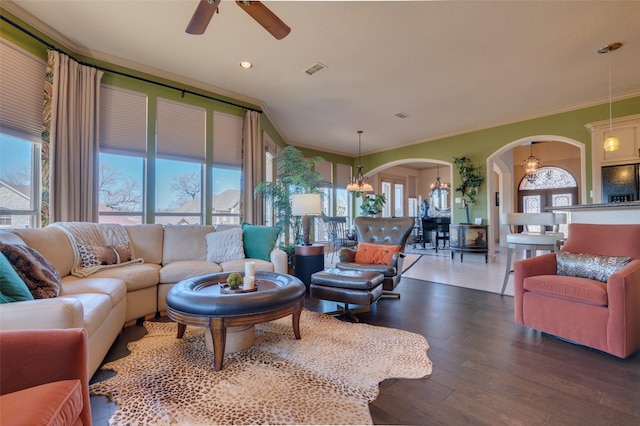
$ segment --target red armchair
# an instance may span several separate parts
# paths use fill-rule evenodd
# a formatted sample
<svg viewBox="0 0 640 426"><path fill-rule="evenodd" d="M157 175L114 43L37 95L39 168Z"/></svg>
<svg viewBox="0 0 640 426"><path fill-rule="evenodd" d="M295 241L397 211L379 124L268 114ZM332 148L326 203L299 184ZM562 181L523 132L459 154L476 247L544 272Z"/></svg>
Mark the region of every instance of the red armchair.
<svg viewBox="0 0 640 426"><path fill-rule="evenodd" d="M87 335L85 329L32 330L22 330L0 331L0 425L37 425L44 424L67 425L92 425L89 391Z"/></svg>
<svg viewBox="0 0 640 426"><path fill-rule="evenodd" d="M640 225L569 224L568 238L559 252L590 254L604 256L625 256L631 258L630 262L609 277L606 283L591 279L557 274L556 252L516 262L514 266L515 323L623 358L628 357L640 348Z"/></svg>

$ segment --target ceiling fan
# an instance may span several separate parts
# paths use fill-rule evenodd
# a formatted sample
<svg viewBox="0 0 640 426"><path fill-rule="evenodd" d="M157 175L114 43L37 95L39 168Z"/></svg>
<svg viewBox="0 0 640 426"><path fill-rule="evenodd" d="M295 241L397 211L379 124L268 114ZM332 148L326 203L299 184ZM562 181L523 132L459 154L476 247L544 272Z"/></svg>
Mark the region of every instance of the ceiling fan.
<svg viewBox="0 0 640 426"><path fill-rule="evenodd" d="M278 40L282 39L290 33L291 29L260 1L239 1L235 3L239 6ZM217 10L221 0L200 0L200 1L187 27L186 32L190 34L199 35L204 33L210 21Z"/></svg>

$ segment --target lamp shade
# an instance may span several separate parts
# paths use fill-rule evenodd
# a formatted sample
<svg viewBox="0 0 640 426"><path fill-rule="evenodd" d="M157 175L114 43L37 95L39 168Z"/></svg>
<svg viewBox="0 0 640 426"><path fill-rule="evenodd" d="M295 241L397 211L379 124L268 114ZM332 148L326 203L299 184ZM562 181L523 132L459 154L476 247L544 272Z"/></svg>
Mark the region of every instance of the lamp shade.
<svg viewBox="0 0 640 426"><path fill-rule="evenodd" d="M292 212L290 213L294 216L313 215L319 215L322 213L321 208L321 199L320 194L293 194L291 200Z"/></svg>

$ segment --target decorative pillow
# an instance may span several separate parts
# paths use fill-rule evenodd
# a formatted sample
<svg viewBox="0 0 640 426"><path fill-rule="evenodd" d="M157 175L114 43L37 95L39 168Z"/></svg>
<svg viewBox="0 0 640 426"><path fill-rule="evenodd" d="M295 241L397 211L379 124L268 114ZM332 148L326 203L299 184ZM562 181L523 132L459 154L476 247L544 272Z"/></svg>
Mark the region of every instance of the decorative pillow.
<svg viewBox="0 0 640 426"><path fill-rule="evenodd" d="M61 287L61 277L57 271L40 253L28 246L22 245L0 244L0 251L5 255L20 278L24 281L33 297L36 299L58 297Z"/></svg>
<svg viewBox="0 0 640 426"><path fill-rule="evenodd" d="M384 264L388 265L392 263L393 254L399 252L402 246L398 245L385 245L366 243L359 243L354 259L356 263L373 264Z"/></svg>
<svg viewBox="0 0 640 426"><path fill-rule="evenodd" d="M559 251L556 256L557 270L557 275L572 276L586 278L599 281L606 283L610 275L616 272L630 262L630 257L616 256L605 256L589 254L574 253Z"/></svg>
<svg viewBox="0 0 640 426"><path fill-rule="evenodd" d="M102 265L112 265L132 261L132 252L129 243L122 243L114 246L96 246L80 244L77 244L79 255L80 253L81 267L84 268Z"/></svg>
<svg viewBox="0 0 640 426"><path fill-rule="evenodd" d="M267 261L270 261L270 253L274 248L278 237L282 229L278 227L272 227L253 225L246 223L242 223L243 237L243 242L245 254L247 258L259 259Z"/></svg>
<svg viewBox="0 0 640 426"><path fill-rule="evenodd" d="M0 253L0 303L7 303L19 301L33 300L33 297L24 281L19 276L13 268L11 264L4 254Z"/></svg>
<svg viewBox="0 0 640 426"><path fill-rule="evenodd" d="M240 228L234 228L223 231L218 231L206 234L207 248L207 256L206 260L210 262L221 263L228 261L243 259L245 256L243 241L243 230Z"/></svg>

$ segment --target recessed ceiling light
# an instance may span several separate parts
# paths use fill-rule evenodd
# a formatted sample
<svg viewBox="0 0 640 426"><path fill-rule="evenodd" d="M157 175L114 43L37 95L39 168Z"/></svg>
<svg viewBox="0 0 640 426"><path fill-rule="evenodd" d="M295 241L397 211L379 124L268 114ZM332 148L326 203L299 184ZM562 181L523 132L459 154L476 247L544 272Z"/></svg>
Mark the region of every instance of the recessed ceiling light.
<svg viewBox="0 0 640 426"><path fill-rule="evenodd" d="M241 63L240 61L240 66L244 69L248 69L252 68L253 64L250 62L246 61L242 61Z"/></svg>

